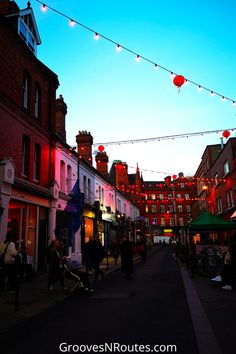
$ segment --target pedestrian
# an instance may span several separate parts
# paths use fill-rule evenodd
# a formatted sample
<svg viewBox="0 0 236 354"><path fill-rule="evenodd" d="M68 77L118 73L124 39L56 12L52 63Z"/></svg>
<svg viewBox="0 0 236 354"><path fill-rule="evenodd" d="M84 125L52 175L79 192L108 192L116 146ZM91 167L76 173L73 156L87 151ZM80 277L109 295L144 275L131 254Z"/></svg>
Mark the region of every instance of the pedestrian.
<svg viewBox="0 0 236 354"><path fill-rule="evenodd" d="M117 240L113 240L111 244L111 248L110 246L111 252L111 256L112 256L114 260L115 266L117 266L117 264L119 256L120 251L119 249L119 245Z"/></svg>
<svg viewBox="0 0 236 354"><path fill-rule="evenodd" d="M105 255L104 248L102 245L98 235L95 235L94 238L91 251L93 268L95 271L95 279L96 281L99 277L99 274L103 280L104 277L104 273L100 268L100 264L102 261Z"/></svg>
<svg viewBox="0 0 236 354"><path fill-rule="evenodd" d="M33 271L32 265L29 261L29 259L27 251L27 247L24 242L23 244L22 242L21 248L19 253L20 261L20 278L21 280L25 279L25 281L30 282L32 281Z"/></svg>
<svg viewBox="0 0 236 354"><path fill-rule="evenodd" d="M0 291L4 290L5 281L7 277L8 283L8 288L9 292L15 292L16 288L16 266L15 259L17 255L17 252L15 244L13 241L13 236L11 232L6 233L6 237L5 241L1 244L0 249L1 260L0 283Z"/></svg>
<svg viewBox="0 0 236 354"><path fill-rule="evenodd" d="M232 242L229 246L229 250L226 253L224 259L224 263L222 268L219 274L214 278L210 280L221 283L221 286L223 290L232 290L234 286L236 275L236 244Z"/></svg>
<svg viewBox="0 0 236 354"><path fill-rule="evenodd" d="M146 261L146 259L147 247L145 238L143 238L140 240L139 247L139 253L141 257L141 261L144 265Z"/></svg>
<svg viewBox="0 0 236 354"><path fill-rule="evenodd" d="M92 275L93 263L93 249L94 241L90 238L88 242L85 245L85 255L86 269L86 273L89 273L87 274Z"/></svg>
<svg viewBox="0 0 236 354"><path fill-rule="evenodd" d="M126 278L129 279L131 278L131 274L133 273L133 259L132 244L129 240L127 236L125 236L120 246L121 260L121 272L126 274Z"/></svg>
<svg viewBox="0 0 236 354"><path fill-rule="evenodd" d="M63 243L58 240L57 240L53 243L49 256L48 279L48 289L53 291L53 287L55 283L59 282L61 287L65 290L68 290L65 286L64 279L64 270L63 263L65 262L65 258L63 255Z"/></svg>

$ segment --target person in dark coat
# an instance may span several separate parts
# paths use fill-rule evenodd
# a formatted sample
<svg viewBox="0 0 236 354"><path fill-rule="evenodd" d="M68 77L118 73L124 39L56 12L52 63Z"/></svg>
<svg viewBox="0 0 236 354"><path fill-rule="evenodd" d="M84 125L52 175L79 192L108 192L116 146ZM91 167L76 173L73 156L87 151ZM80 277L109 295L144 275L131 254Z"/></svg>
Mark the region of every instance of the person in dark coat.
<svg viewBox="0 0 236 354"><path fill-rule="evenodd" d="M129 240L128 237L124 237L124 238L120 246L121 262L121 272L126 274L126 278L129 279L130 279L131 275L133 272L133 257L132 244Z"/></svg>
<svg viewBox="0 0 236 354"><path fill-rule="evenodd" d="M104 277L104 273L100 268L100 264L104 257L104 248L101 243L98 235L95 235L91 249L91 253L93 268L95 271L95 279L96 281L99 277L100 274L101 276L102 280Z"/></svg>
<svg viewBox="0 0 236 354"><path fill-rule="evenodd" d="M139 255L140 253L142 263L145 264L146 260L147 247L145 238L143 238L140 240L139 247Z"/></svg>
<svg viewBox="0 0 236 354"><path fill-rule="evenodd" d="M53 290L53 285L59 281L60 285L65 291L66 289L64 281L64 273L63 262L65 261L65 257L64 257L62 252L63 250L63 244L58 240L56 240L53 245L50 252L49 257L48 278L48 288L49 290Z"/></svg>

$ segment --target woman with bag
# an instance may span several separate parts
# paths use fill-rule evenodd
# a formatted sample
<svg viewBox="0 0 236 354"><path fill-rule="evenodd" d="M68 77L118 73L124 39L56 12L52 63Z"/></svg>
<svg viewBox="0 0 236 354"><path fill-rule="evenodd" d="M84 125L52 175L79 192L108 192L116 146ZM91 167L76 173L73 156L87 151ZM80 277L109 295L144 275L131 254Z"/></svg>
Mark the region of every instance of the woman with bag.
<svg viewBox="0 0 236 354"><path fill-rule="evenodd" d="M4 287L5 279L8 278L8 287L10 292L14 292L16 288L16 269L15 258L17 255L15 244L13 241L12 233L8 232L5 241L1 244L0 249L1 262L0 281L0 291L4 291Z"/></svg>

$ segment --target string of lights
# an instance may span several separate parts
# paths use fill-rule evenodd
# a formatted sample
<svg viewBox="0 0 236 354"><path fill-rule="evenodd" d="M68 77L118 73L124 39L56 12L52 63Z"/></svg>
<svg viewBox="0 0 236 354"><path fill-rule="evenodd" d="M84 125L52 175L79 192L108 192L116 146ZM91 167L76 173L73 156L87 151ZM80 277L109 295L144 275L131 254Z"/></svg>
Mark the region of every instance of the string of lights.
<svg viewBox="0 0 236 354"><path fill-rule="evenodd" d="M204 90L210 93L211 97L215 95L220 97L223 101L227 100L231 102L233 106L236 106L236 100L228 97L204 86L180 75L171 70L144 56L138 53L110 38L87 26L81 23L62 12L58 10L39 0L35 0L42 5L41 8L44 13L48 9L52 10L52 11L61 16L69 20L69 24L72 26L78 25L83 28L93 33L95 41L101 38L115 45L117 51L123 50L135 56L135 59L138 63L141 59L147 62L153 66L154 70L156 70L159 68L171 74L173 79L178 78L174 82L175 85L180 88L184 84L190 83L193 85L197 86L199 91ZM180 82L178 79L181 79Z"/></svg>
<svg viewBox="0 0 236 354"><path fill-rule="evenodd" d="M236 128L231 128L229 129L225 129L206 131L189 133L185 133L172 135L161 136L157 137L145 138L129 140L115 141L108 142L102 143L97 143L93 144L94 147L99 145L102 144L106 146L113 145L129 144L140 143L147 143L153 141L169 140L173 140L179 138L190 138L196 136L202 136L211 134L215 133L217 134L221 132L229 131L233 132Z"/></svg>

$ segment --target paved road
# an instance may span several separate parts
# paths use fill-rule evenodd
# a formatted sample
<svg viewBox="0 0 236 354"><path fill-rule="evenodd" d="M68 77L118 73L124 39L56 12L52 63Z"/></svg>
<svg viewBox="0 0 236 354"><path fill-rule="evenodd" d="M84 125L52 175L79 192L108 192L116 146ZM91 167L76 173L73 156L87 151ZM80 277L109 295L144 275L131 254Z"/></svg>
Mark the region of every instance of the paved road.
<svg viewBox="0 0 236 354"><path fill-rule="evenodd" d="M150 349L153 349L152 345L176 345L178 354L198 354L197 347L180 271L170 252L166 247L152 252L145 265L140 264L136 265L132 280L128 280L119 272L114 272L98 283L95 294L89 297L71 297L57 306L31 319L1 340L1 348L5 354L20 353L33 353L37 354L60 353L59 346L62 342L75 345L75 353L80 349L89 352L84 346L78 347L80 345L96 345L115 342L121 345L133 345L132 349L138 349L137 345L150 345ZM125 350L126 346L119 348ZM119 352L114 350L111 352Z"/></svg>

